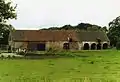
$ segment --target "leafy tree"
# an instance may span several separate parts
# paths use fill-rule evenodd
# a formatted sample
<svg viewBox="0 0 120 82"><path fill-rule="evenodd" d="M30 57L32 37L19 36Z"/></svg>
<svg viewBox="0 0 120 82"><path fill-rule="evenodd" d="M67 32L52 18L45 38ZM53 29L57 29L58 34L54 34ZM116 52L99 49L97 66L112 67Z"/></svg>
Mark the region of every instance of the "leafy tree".
<svg viewBox="0 0 120 82"><path fill-rule="evenodd" d="M61 27L61 29L68 30L74 29L74 27L70 25L63 25L65 26Z"/></svg>
<svg viewBox="0 0 120 82"><path fill-rule="evenodd" d="M86 23L81 23L76 26L74 27L79 29L82 30L87 30L88 27L92 27L92 24Z"/></svg>
<svg viewBox="0 0 120 82"><path fill-rule="evenodd" d="M97 26L93 26L91 27L87 27L87 30L90 31L99 31L99 28Z"/></svg>
<svg viewBox="0 0 120 82"><path fill-rule="evenodd" d="M0 44L8 44L8 36L11 30L12 31L13 30L13 26L9 24L7 24L8 20L12 19L16 19L17 15L15 11L15 10L17 6L12 6L12 1L10 0L0 0Z"/></svg>
<svg viewBox="0 0 120 82"><path fill-rule="evenodd" d="M119 50L120 50L120 42L117 42L116 45L116 49Z"/></svg>
<svg viewBox="0 0 120 82"><path fill-rule="evenodd" d="M0 0L0 22L5 22L10 19L14 19L18 16L17 15L15 12L16 6L13 7L12 4L13 3L9 0L10 1L6 0Z"/></svg>
<svg viewBox="0 0 120 82"><path fill-rule="evenodd" d="M105 26L100 29L100 30L106 33L108 32L108 30L106 26Z"/></svg>
<svg viewBox="0 0 120 82"><path fill-rule="evenodd" d="M10 31L13 31L14 29L12 25L3 23L0 23L0 29L1 27L0 32L0 44L8 44L8 39Z"/></svg>
<svg viewBox="0 0 120 82"><path fill-rule="evenodd" d="M111 42L111 46L112 45L116 46L116 44L119 40L120 42L120 16L118 17L109 23L109 29L108 34L107 34Z"/></svg>
<svg viewBox="0 0 120 82"><path fill-rule="evenodd" d="M93 25L88 23L81 23L75 26L67 25L65 25L61 27L51 27L47 29L44 28L44 29L41 30L84 30L88 31L86 30L91 31L97 31L101 29L101 27L97 25Z"/></svg>

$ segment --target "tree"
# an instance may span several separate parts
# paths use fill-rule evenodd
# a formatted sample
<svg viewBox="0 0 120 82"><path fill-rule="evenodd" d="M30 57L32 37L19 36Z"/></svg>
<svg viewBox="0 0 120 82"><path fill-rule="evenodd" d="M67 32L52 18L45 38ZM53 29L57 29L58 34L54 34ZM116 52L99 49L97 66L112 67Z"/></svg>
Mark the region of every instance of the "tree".
<svg viewBox="0 0 120 82"><path fill-rule="evenodd" d="M0 0L0 44L8 44L8 36L11 30L12 31L13 30L13 26L9 24L7 24L8 20L11 19L16 19L17 15L15 11L15 10L17 6L16 4L16 6L12 6L12 1L10 0Z"/></svg>
<svg viewBox="0 0 120 82"><path fill-rule="evenodd" d="M97 26L93 26L91 27L87 27L87 30L90 31L99 31L99 28Z"/></svg>
<svg viewBox="0 0 120 82"><path fill-rule="evenodd" d="M12 4L13 3L9 0L10 1L6 0L0 0L0 22L5 22L10 19L16 19L17 15L15 12L15 10L17 6L17 5L13 7Z"/></svg>
<svg viewBox="0 0 120 82"><path fill-rule="evenodd" d="M100 29L100 30L106 33L108 32L108 30L106 26L105 26Z"/></svg>
<svg viewBox="0 0 120 82"><path fill-rule="evenodd" d="M0 23L0 29L1 27L0 32L0 44L8 44L8 39L10 31L14 31L15 30L12 25L4 23Z"/></svg>
<svg viewBox="0 0 120 82"><path fill-rule="evenodd" d="M65 25L61 27L51 27L47 29L46 29L45 28L41 30L78 30L93 31L99 31L101 28L101 26L89 24L90 23L81 23L75 26L67 25Z"/></svg>
<svg viewBox="0 0 120 82"><path fill-rule="evenodd" d="M74 27L70 25L63 25L65 26L61 27L61 29L68 30L74 29Z"/></svg>
<svg viewBox="0 0 120 82"><path fill-rule="evenodd" d="M116 46L116 44L119 40L120 42L120 16L118 17L109 23L109 27L108 34L107 34L111 42L111 45Z"/></svg>
<svg viewBox="0 0 120 82"><path fill-rule="evenodd" d="M92 24L86 23L81 23L76 26L74 27L81 30L87 30L88 27L92 27Z"/></svg>

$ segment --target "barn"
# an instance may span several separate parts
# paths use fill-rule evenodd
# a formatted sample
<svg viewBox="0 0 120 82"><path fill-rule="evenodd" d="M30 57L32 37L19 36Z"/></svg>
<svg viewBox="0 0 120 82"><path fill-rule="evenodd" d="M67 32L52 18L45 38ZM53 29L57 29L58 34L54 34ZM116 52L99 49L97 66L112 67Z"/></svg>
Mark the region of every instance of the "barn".
<svg viewBox="0 0 120 82"><path fill-rule="evenodd" d="M98 31L93 31L95 32L89 31L83 31L67 30L17 30L14 32L10 33L9 38L9 46L11 46L11 49L23 49L32 50L43 51L51 49L60 50L94 50L107 49L109 46L110 42L106 34L106 33Z"/></svg>

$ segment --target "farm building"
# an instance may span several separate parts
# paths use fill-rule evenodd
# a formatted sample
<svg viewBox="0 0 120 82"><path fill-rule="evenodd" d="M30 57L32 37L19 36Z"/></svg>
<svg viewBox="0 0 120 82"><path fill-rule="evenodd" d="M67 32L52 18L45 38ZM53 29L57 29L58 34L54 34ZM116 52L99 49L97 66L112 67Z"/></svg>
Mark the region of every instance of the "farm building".
<svg viewBox="0 0 120 82"><path fill-rule="evenodd" d="M81 31L77 32L79 31L69 30L16 30L16 31L10 34L9 41L9 46L10 44L11 48L18 49L18 48L23 49L34 50L43 51L51 49L61 50L65 49L70 50L89 50L93 49L91 50L103 49L107 49L109 47L109 43L110 43L108 38L106 34L103 32L97 32L85 31Z"/></svg>

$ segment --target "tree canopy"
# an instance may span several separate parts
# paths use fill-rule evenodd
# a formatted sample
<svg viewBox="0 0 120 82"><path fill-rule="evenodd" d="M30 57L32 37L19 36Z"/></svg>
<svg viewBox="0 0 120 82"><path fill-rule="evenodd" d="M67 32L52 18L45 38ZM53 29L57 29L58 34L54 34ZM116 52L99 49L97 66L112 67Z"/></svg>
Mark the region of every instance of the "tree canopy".
<svg viewBox="0 0 120 82"><path fill-rule="evenodd" d="M81 23L75 26L67 25L65 25L61 27L51 27L47 29L41 29L44 30L79 30L92 31L102 31L107 32L107 27L102 27L100 26L87 23Z"/></svg>
<svg viewBox="0 0 120 82"><path fill-rule="evenodd" d="M112 45L116 46L117 42L120 41L120 16L114 19L114 20L109 23L109 27L108 36L111 42L111 46Z"/></svg>
<svg viewBox="0 0 120 82"><path fill-rule="evenodd" d="M17 16L16 11L15 13L16 6L12 6L12 1L8 0L10 1L6 0L0 0L0 22L5 22L10 19L15 19Z"/></svg>
<svg viewBox="0 0 120 82"><path fill-rule="evenodd" d="M12 5L12 1L10 0L0 0L0 44L8 44L8 39L9 33L12 29L13 31L13 26L9 24L7 24L8 20L12 19L16 19L17 17L16 11L15 10L17 6L16 5L14 6Z"/></svg>

